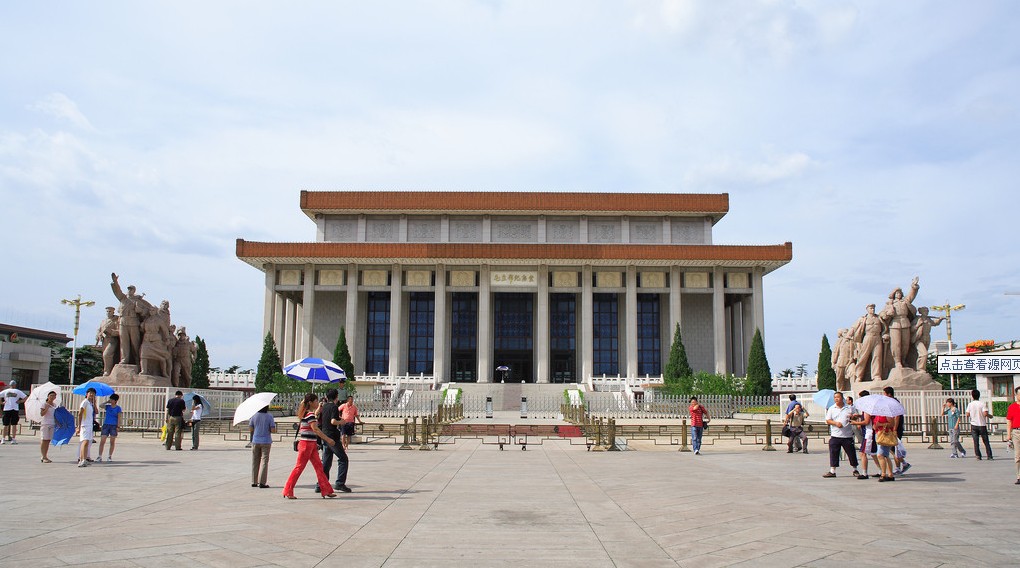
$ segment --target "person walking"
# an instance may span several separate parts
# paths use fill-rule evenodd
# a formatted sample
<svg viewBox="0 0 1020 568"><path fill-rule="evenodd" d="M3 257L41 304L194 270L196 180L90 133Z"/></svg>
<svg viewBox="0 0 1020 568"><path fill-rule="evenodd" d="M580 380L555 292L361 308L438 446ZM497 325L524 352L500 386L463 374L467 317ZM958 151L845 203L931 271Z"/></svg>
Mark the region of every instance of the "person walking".
<svg viewBox="0 0 1020 568"><path fill-rule="evenodd" d="M706 422L710 419L707 409L699 403L696 397L692 396L690 399L689 414L691 418L692 445L694 455L700 455L700 451L703 433Z"/></svg>
<svg viewBox="0 0 1020 568"><path fill-rule="evenodd" d="M851 417L851 423L855 428L855 437L858 430L861 432L860 443L860 458L861 472L857 479L869 479L869 455L877 464L875 436L873 428L873 418L870 414L863 412L859 412L855 408ZM868 396L870 391L864 390L859 393L860 397Z"/></svg>
<svg viewBox="0 0 1020 568"><path fill-rule="evenodd" d="M269 458L273 440L272 435L278 431L274 418L269 412L268 405L258 411L249 421L250 438L252 450L252 487L267 488Z"/></svg>
<svg viewBox="0 0 1020 568"><path fill-rule="evenodd" d="M1016 468L1017 478L1015 484L1020 486L1020 387L1014 388L1014 402L1008 407L1006 415L1008 426L1008 446L1013 449Z"/></svg>
<svg viewBox="0 0 1020 568"><path fill-rule="evenodd" d="M859 476L857 456L854 446L853 429L850 423L852 409L844 404L844 398L842 392L835 392L834 397L834 405L826 411L826 422L830 427L829 452L830 470L822 476L826 478L836 478L836 469L839 465L840 451L845 452L852 467L854 478Z"/></svg>
<svg viewBox="0 0 1020 568"><path fill-rule="evenodd" d="M804 454L809 454L807 446L808 440L807 435L804 431L804 423L809 414L798 402L788 415L788 419L790 430L790 436L788 444L788 453L794 453L794 442L798 440Z"/></svg>
<svg viewBox="0 0 1020 568"><path fill-rule="evenodd" d="M949 398L944 402L943 413L947 418L947 429L951 451L950 458L966 457L966 452L960 441L960 426L961 410L957 407L954 398Z"/></svg>
<svg viewBox="0 0 1020 568"><path fill-rule="evenodd" d="M876 415L872 420L875 433L877 446L877 454L875 458L880 467L881 474L879 482L895 481L893 466L893 458L897 442L896 431L897 423L900 417L892 417Z"/></svg>
<svg viewBox="0 0 1020 568"><path fill-rule="evenodd" d="M190 419L188 423L191 429L192 437L192 445L191 450L196 450L199 448L200 434L200 424L203 415L204 407L200 396L196 394L192 399L192 409Z"/></svg>
<svg viewBox="0 0 1020 568"><path fill-rule="evenodd" d="M991 450L988 433L988 420L990 415L985 404L980 401L980 391L975 389L971 391L972 400L967 408L966 413L971 425L971 432L974 446L975 456L978 460L982 460L982 454L979 444L979 440L983 441L989 460L994 460Z"/></svg>
<svg viewBox="0 0 1020 568"><path fill-rule="evenodd" d="M349 465L349 460L342 443L331 445L323 444L322 455L323 472L329 479L334 455L337 459L337 475L334 489L344 492L351 492L352 490L346 486L346 482ZM326 402L320 406L319 419L322 431L333 440L340 440L342 435L338 427L342 425L339 408L337 402L339 392L335 389L329 389L326 394ZM316 493L321 490L316 486Z"/></svg>
<svg viewBox="0 0 1020 568"><path fill-rule="evenodd" d="M895 475L902 475L913 466L906 460L907 452L904 443L905 425L906 415L897 417L896 424L896 430L897 444L895 448ZM888 386L883 389L884 395L899 402L895 395L894 387Z"/></svg>
<svg viewBox="0 0 1020 568"><path fill-rule="evenodd" d="M2 391L3 405L3 410L2 421L3 427L2 438L0 438L0 444L7 443L14 445L17 444L16 438L20 416L20 406L27 397L25 393L16 388L18 383L12 379L7 389Z"/></svg>
<svg viewBox="0 0 1020 568"><path fill-rule="evenodd" d="M54 414L57 407L55 402L57 394L56 390L48 392L46 400L40 409L40 413L42 417L41 423L40 434L41 439L40 443L41 463L53 463L48 457L48 450L54 434L56 424Z"/></svg>
<svg viewBox="0 0 1020 568"><path fill-rule="evenodd" d="M97 415L97 408L95 403L96 389L91 387L87 389L85 400L82 401L77 416L77 425L80 439L78 467L86 467L92 461L89 458L91 444L94 440L94 430L93 425Z"/></svg>
<svg viewBox="0 0 1020 568"><path fill-rule="evenodd" d="M283 497L289 499L295 499L294 488L300 476L307 464L311 462L316 475L322 498L334 498L336 494L323 470L316 442L317 438L321 439L328 445L332 446L337 442L326 435L319 429L316 411L319 405L318 396L313 393L307 393L299 406L298 413L301 418L298 434L298 453L296 463L283 489Z"/></svg>
<svg viewBox="0 0 1020 568"><path fill-rule="evenodd" d="M167 428L165 444L165 448L169 451L173 445L177 451L182 450L181 446L184 422L183 417L186 407L182 392L177 390L174 397L167 402L165 415Z"/></svg>
<svg viewBox="0 0 1020 568"><path fill-rule="evenodd" d="M110 445L107 462L112 462L112 458L118 433L121 413L123 409L119 405L119 396L116 392L109 396L107 403L104 406L104 419L101 430L101 438L96 462L103 462L102 455L108 437L110 441Z"/></svg>
<svg viewBox="0 0 1020 568"><path fill-rule="evenodd" d="M355 434L355 419L358 423L365 424L360 417L358 408L355 404L353 395L348 395L345 403L339 406L339 410L342 422L342 445L344 450L348 450L351 437Z"/></svg>

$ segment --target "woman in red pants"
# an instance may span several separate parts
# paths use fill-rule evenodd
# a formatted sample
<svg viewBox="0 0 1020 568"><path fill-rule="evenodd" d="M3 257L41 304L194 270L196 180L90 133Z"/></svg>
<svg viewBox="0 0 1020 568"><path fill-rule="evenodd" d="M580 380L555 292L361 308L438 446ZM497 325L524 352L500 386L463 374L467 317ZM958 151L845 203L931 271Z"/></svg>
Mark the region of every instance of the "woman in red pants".
<svg viewBox="0 0 1020 568"><path fill-rule="evenodd" d="M322 498L332 498L336 495L323 469L316 441L319 437L330 446L334 446L334 441L323 433L318 426L316 415L316 410L318 406L318 396L309 392L299 406L298 413L301 419L298 435L298 450L296 463L283 489L283 497L290 499L297 499L294 495L294 488L306 465L310 460L316 474Z"/></svg>

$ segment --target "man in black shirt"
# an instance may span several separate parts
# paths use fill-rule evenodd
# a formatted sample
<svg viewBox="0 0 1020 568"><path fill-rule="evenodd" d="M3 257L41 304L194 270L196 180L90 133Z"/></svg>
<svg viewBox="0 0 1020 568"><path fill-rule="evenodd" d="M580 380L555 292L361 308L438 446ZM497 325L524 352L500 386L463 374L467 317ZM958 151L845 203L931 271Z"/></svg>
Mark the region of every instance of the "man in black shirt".
<svg viewBox="0 0 1020 568"><path fill-rule="evenodd" d="M352 492L346 485L349 461L345 451L342 446L340 433L338 426L342 423L340 418L337 401L339 392L335 389L329 389L326 394L326 403L321 405L319 421L320 427L324 434L335 441L335 446L323 445L322 463L324 472L328 479L334 454L337 458L337 464L338 468L335 489L344 492ZM319 491L318 485L315 492Z"/></svg>
<svg viewBox="0 0 1020 568"><path fill-rule="evenodd" d="M179 390L175 392L175 397L168 401L166 407L166 421L167 429L165 443L166 450L170 450L173 443L176 450L180 452L181 448L183 429L183 414L186 408L186 404L183 398L183 393Z"/></svg>

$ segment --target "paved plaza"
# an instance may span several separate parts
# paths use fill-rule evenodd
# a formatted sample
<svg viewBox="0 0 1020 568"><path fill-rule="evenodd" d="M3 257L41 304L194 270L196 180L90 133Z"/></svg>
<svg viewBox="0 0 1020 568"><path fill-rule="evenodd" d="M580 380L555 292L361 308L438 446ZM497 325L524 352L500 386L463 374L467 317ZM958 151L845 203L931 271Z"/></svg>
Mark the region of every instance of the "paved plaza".
<svg viewBox="0 0 1020 568"><path fill-rule="evenodd" d="M280 489L295 459L288 440L272 447L270 489L250 488L250 454L242 444L208 436L199 451L164 451L156 439L123 433L112 463L75 468L72 447L51 450L52 464L40 464L36 437L24 436L18 446L1 445L0 566L42 568L52 566L220 566L227 567L282 566L402 567L419 566L813 566L817 567L1010 566L1020 565L1020 486L1013 485L1014 465L1003 444L996 444L996 461L956 460L918 444L910 445L912 470L894 483L856 480L844 463L836 479L822 479L828 464L824 446L816 440L811 455L764 452L757 446L740 446L730 440L705 447L703 456L677 452L675 446L645 446L633 451L595 453L563 440L503 451L477 440L464 440L436 451L399 451L395 445L352 447L349 484L355 492L325 501L313 493L310 467L302 477L295 500L283 500Z"/></svg>

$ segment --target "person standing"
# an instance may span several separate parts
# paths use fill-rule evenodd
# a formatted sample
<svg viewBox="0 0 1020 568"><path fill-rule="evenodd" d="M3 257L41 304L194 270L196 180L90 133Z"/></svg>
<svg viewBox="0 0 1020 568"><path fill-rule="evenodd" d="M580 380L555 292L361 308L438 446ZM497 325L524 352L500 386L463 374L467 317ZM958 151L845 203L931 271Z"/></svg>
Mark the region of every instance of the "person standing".
<svg viewBox="0 0 1020 568"><path fill-rule="evenodd" d="M3 415L2 419L3 429L3 435L0 439L0 444L6 442L15 445L17 444L16 438L20 414L20 406L27 397L24 393L16 388L17 382L12 380L8 388L2 391L3 403Z"/></svg>
<svg viewBox="0 0 1020 568"><path fill-rule="evenodd" d="M788 444L788 453L794 453L794 440L799 441L804 454L809 454L807 446L808 439L803 427L806 418L809 414L798 402L788 416L791 435Z"/></svg>
<svg viewBox="0 0 1020 568"><path fill-rule="evenodd" d="M827 478L836 478L836 469L839 465L840 450L845 452L852 467L854 478L859 476L857 457L854 446L853 429L850 423L851 417L851 408L845 405L842 392L836 392L834 396L834 405L826 411L826 422L830 427L829 452L830 470L822 477Z"/></svg>
<svg viewBox="0 0 1020 568"><path fill-rule="evenodd" d="M200 395L195 394L192 399L192 409L190 419L188 423L191 428L192 438L192 445L191 450L197 450L199 446L200 436L199 432L204 408Z"/></svg>
<svg viewBox="0 0 1020 568"><path fill-rule="evenodd" d="M330 472L334 456L337 458L337 475L334 489L344 492L352 492L346 485L349 463L348 457L342 443L333 445L323 445L322 458L323 468L326 478L330 478ZM320 406L319 421L323 432L329 437L335 440L340 440L342 435L338 427L342 425L339 409L337 402L339 392L335 389L329 389L326 394L326 402ZM320 488L316 487L316 493Z"/></svg>
<svg viewBox="0 0 1020 568"><path fill-rule="evenodd" d="M77 417L77 423L80 440L78 467L86 467L91 461L89 458L91 444L94 440L94 433L93 424L98 414L95 402L96 389L91 387L86 390L86 396L80 406Z"/></svg>
<svg viewBox="0 0 1020 568"><path fill-rule="evenodd" d="M1020 485L1020 387L1014 388L1014 402L1008 407L1006 417L1008 424L1008 446L1013 449L1017 475L1016 485Z"/></svg>
<svg viewBox="0 0 1020 568"><path fill-rule="evenodd" d="M40 440L41 463L53 463L48 457L48 451L56 426L54 413L57 407L55 401L58 392L54 390L47 393L47 398L40 409L40 413L42 417L40 433L41 441Z"/></svg>
<svg viewBox="0 0 1020 568"><path fill-rule="evenodd" d="M707 409L699 403L696 397L692 396L690 399L689 414L691 418L692 446L694 455L700 455L700 451L705 423L709 418Z"/></svg>
<svg viewBox="0 0 1020 568"><path fill-rule="evenodd" d="M342 445L344 450L348 450L351 437L355 434L355 420L359 423L364 424L360 417L359 410L355 404L353 395L348 395L345 403L339 406L340 415L342 422Z"/></svg>
<svg viewBox="0 0 1020 568"><path fill-rule="evenodd" d="M980 391L976 389L971 391L973 399L967 408L966 415L970 421L972 433L975 455L978 460L982 460L982 455L979 444L979 440L983 440L984 445L987 451L989 461L994 459L991 450L988 433L988 419L990 416L986 406L980 399Z"/></svg>
<svg viewBox="0 0 1020 568"><path fill-rule="evenodd" d="M960 426L961 410L956 406L954 398L948 398L944 404L943 414L947 417L947 428L951 451L950 458L966 457L966 452L960 441Z"/></svg>
<svg viewBox="0 0 1020 568"><path fill-rule="evenodd" d="M299 406L298 413L301 418L298 433L298 444L297 461L284 486L282 496L288 499L296 499L294 488L300 476L307 464L311 462L316 475L322 498L334 498L336 494L323 470L316 441L321 438L327 445L333 446L337 441L325 435L319 427L316 412L319 405L318 396L313 393L307 393Z"/></svg>
<svg viewBox="0 0 1020 568"><path fill-rule="evenodd" d="M183 393L179 390L175 392L175 397L168 401L166 407L166 417L167 431L165 443L165 447L168 452L173 444L178 452L181 450L181 446L183 431L183 414L186 409L186 404L183 398Z"/></svg>
<svg viewBox="0 0 1020 568"><path fill-rule="evenodd" d="M855 437L858 430L861 431L860 444L860 458L861 472L857 479L869 479L869 455L877 464L875 436L872 424L873 420L872 416L864 412L858 412L854 408L851 418L851 423L855 428ZM868 390L864 390L859 393L860 398L870 394Z"/></svg>
<svg viewBox="0 0 1020 568"><path fill-rule="evenodd" d="M252 451L252 487L268 488L267 480L268 476L268 468L270 452L273 441L272 436L277 430L275 420L269 412L268 405L258 411L249 421L250 436Z"/></svg>
<svg viewBox="0 0 1020 568"><path fill-rule="evenodd" d="M895 447L895 475L902 475L913 466L906 460L907 451L904 444L905 424L906 415L897 417L896 424L897 445ZM883 390L884 395L894 400L899 401L894 395L895 393L894 388L890 386L886 386Z"/></svg>
<svg viewBox="0 0 1020 568"><path fill-rule="evenodd" d="M110 441L110 445L107 462L112 462L112 458L118 433L121 413L123 409L118 404L119 398L118 394L114 393L109 396L107 403L104 406L104 419L101 430L101 438L97 458L97 462L103 462L102 455L108 437Z"/></svg>

